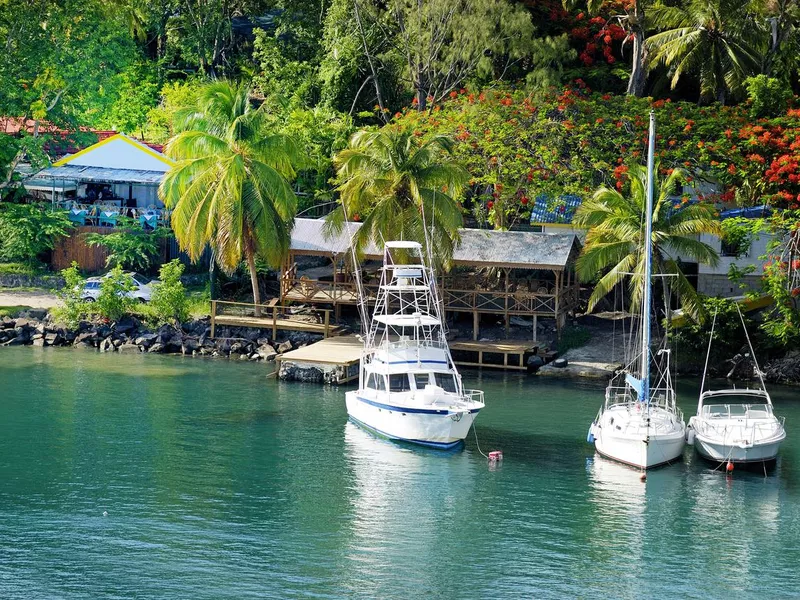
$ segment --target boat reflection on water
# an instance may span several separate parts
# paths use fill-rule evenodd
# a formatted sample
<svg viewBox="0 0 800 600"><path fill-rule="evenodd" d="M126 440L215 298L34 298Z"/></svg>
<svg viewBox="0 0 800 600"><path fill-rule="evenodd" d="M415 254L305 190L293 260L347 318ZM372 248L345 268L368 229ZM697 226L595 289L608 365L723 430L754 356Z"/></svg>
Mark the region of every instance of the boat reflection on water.
<svg viewBox="0 0 800 600"><path fill-rule="evenodd" d="M348 560L352 569L347 578L354 591L363 592L365 587L374 588L375 582L403 580L423 586L439 577L436 571L447 564L448 556L458 555L459 532L471 527L470 519L473 512L476 462L469 452L444 452L378 438L347 421L344 436L349 467L353 473L351 488L348 492L351 508ZM392 590L373 589L374 597L391 596Z"/></svg>

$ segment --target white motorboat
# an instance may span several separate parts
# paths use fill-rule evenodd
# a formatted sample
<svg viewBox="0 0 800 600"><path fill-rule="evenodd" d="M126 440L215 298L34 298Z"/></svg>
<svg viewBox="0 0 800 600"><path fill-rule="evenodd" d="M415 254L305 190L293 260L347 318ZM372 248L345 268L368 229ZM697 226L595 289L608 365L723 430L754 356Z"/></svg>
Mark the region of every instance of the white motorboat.
<svg viewBox="0 0 800 600"><path fill-rule="evenodd" d="M406 241L386 242L379 290L361 358L358 390L346 392L346 402L349 418L356 423L385 437L442 449L451 449L461 445L479 411L484 407L483 391L463 389L460 375L453 362L446 340L434 275L430 266L426 265L420 243Z"/></svg>
<svg viewBox="0 0 800 600"><path fill-rule="evenodd" d="M605 401L590 428L587 438L599 454L640 469L647 469L671 462L681 457L685 441L685 424L682 413L677 406L669 366L669 350L665 348L658 351L658 355L666 359L666 369L652 360L650 315L652 292L652 242L653 178L655 139L655 118L651 111L649 137L647 203L645 221L644 269L641 318L640 353L622 370L613 377L606 390ZM651 388L650 372L654 362L658 368L659 379Z"/></svg>
<svg viewBox="0 0 800 600"><path fill-rule="evenodd" d="M781 443L785 438L784 419L774 415L771 398L765 387L741 312L739 312L760 384L759 389L742 389L732 388L717 390L706 390L706 376L716 320L716 313L713 321L701 390L698 403L697 414L690 419L687 434L687 441L695 446L698 453L706 459L722 463L762 463L775 461Z"/></svg>

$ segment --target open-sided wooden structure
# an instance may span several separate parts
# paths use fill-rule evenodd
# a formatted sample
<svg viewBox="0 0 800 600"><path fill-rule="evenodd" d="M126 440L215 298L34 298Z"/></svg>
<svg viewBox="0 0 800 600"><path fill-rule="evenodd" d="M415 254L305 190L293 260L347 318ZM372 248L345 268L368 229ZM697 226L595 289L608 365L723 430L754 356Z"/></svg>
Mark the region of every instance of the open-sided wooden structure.
<svg viewBox="0 0 800 600"><path fill-rule="evenodd" d="M473 314L473 338L478 339L480 314L503 316L507 329L511 316L532 317L534 333L538 318L553 318L559 330L577 303L578 285L573 264L580 251L580 243L574 234L551 234L526 232L461 229L461 242L453 256L453 270L441 277L440 290L444 311ZM288 260L281 272L280 300L282 304L292 301L332 305L337 313L341 305L356 305L357 289L351 273L349 244L352 232L361 224L351 223L340 235L328 235L323 220L299 218L295 223ZM297 269L297 256L316 256L328 258L332 262L327 269L309 269L305 274ZM376 296L378 281L366 267L364 274L364 285L369 301ZM383 254L377 247L365 249L366 260L379 260Z"/></svg>

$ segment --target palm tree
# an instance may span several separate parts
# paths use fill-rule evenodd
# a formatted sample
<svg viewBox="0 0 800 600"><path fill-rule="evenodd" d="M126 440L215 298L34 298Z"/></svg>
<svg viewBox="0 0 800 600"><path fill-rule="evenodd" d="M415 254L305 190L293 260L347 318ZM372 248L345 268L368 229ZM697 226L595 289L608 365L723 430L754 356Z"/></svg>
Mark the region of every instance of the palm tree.
<svg viewBox="0 0 800 600"><path fill-rule="evenodd" d="M206 85L200 92L195 106L180 112L176 120L179 133L168 142L165 152L177 161L160 185L160 194L167 207L172 209L171 224L181 247L195 262L210 244L216 261L226 273L232 273L245 258L250 272L256 315L260 314L260 298L256 266L257 256L273 266L278 266L288 250L297 200L287 179L293 177L298 154L294 143L290 138L268 130L265 108L254 109L249 100L249 88L226 81L218 81Z"/></svg>
<svg viewBox="0 0 800 600"><path fill-rule="evenodd" d="M469 178L469 173L452 159L453 140L445 136L435 136L423 142L410 131L387 127L377 131L358 131L351 138L349 147L339 153L334 160L338 173L341 206L329 216L329 229L335 232L342 231L346 219L364 221L355 239L357 249L361 251L371 241L381 247L384 241L393 239L418 241L428 248L438 264L448 266L459 238L458 230L462 223L461 207L455 198L462 192Z"/></svg>
<svg viewBox="0 0 800 600"><path fill-rule="evenodd" d="M631 309L635 310L640 305L644 263L642 255L645 223L647 171L643 165L632 165L628 172L630 179L630 194L625 196L613 189L601 187L577 209L573 223L588 230L583 251L577 262L578 275L588 281L605 270L592 293L589 302L589 311L630 274ZM654 182L653 233L653 272L675 275L666 280L676 292L686 313L695 318L701 318L702 305L696 292L680 269L677 256L716 266L719 260L714 248L696 238L703 233L720 235L721 229L711 206L704 204L675 204L673 198L678 184L685 180L685 172L675 169L662 183L656 175Z"/></svg>
<svg viewBox="0 0 800 600"><path fill-rule="evenodd" d="M673 89L684 74L695 74L699 80L701 100L715 99L724 104L728 94L740 91L744 81L748 76L758 72L761 60L759 50L763 37L763 30L740 0L688 0L680 6L658 5L651 8L649 14L650 23L662 31L647 38L646 44L650 54L650 68L663 64L669 68L672 74L671 85Z"/></svg>

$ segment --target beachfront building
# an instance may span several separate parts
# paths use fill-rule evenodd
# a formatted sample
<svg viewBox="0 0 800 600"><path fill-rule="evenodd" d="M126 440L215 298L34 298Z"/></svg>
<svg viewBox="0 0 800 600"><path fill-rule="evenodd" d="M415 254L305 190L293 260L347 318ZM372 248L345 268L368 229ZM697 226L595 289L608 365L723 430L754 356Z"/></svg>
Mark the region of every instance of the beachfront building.
<svg viewBox="0 0 800 600"><path fill-rule="evenodd" d="M732 248L717 236L704 234L699 238L716 250L720 258L719 263L715 266L695 262L685 259L681 260L682 269L688 280L700 293L711 296L730 297L740 296L744 289L751 291L759 290L764 264L764 258L773 239L771 235L764 233L750 237L746 248ZM547 233L571 234L576 236L583 242L587 231L572 225L572 218L583 200L578 196L566 195L554 200L542 195L535 199L531 212L530 226L533 231ZM752 218L767 216L769 210L766 206L743 209L721 210L720 220L737 217ZM745 273L737 283L728 277L732 266ZM712 194L716 189L713 185L705 182L699 193ZM687 187L685 193L689 195L690 201L697 201L698 191ZM676 196L675 201L680 202L682 198Z"/></svg>
<svg viewBox="0 0 800 600"><path fill-rule="evenodd" d="M490 315L502 318L507 331L513 317L530 318L534 337L539 319L548 319L560 330L577 305L579 284L574 271L574 263L580 252L581 245L576 235L570 233L552 234L529 232L461 229L461 243L454 252L453 267L449 273L441 275L440 292L444 311L451 316L472 315L473 340L479 338L481 316ZM350 228L339 235L328 235L324 220L297 218L293 229L289 256L280 274L280 303L299 302L332 306L338 314L341 306L356 305L358 296L356 283L353 276L350 243L351 235L361 224L349 223ZM365 249L365 261L362 267L362 279L370 303L377 295L382 250L372 246Z"/></svg>
<svg viewBox="0 0 800 600"><path fill-rule="evenodd" d="M100 141L74 154L66 156L35 175L33 184L29 181L24 184L29 191L34 184L37 194L47 194L48 184L52 191L48 198L53 202L59 203L75 214L85 211L87 219L95 206L133 216L143 210L160 211L164 207L158 197L158 186L173 162L155 149L123 134L116 134Z"/></svg>

